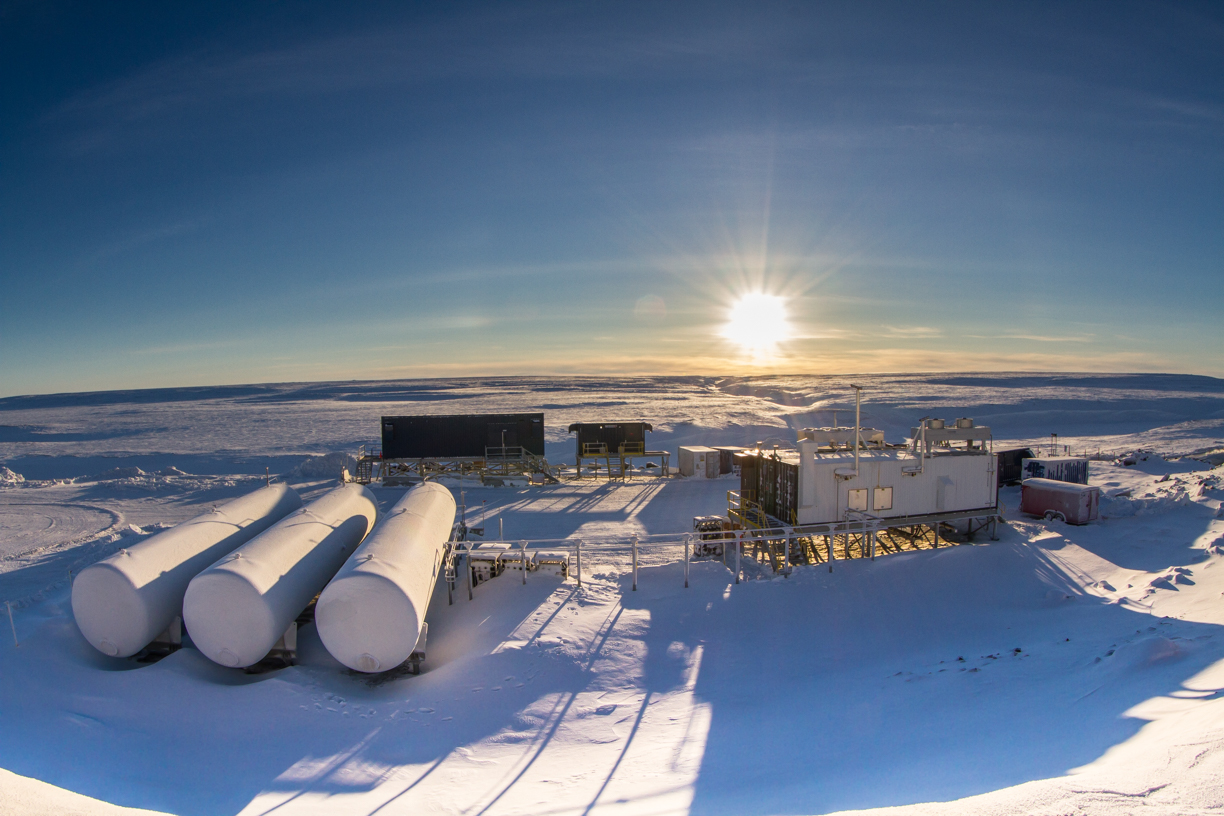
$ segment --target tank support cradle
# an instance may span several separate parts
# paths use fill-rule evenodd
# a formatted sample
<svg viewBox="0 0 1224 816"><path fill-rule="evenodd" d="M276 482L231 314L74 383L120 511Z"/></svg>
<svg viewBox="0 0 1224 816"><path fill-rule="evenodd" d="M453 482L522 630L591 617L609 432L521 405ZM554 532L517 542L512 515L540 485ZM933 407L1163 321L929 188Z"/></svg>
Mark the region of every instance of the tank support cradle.
<svg viewBox="0 0 1224 816"><path fill-rule="evenodd" d="M140 662L154 662L168 656L182 647L182 617L176 616L165 630L136 655L134 659Z"/></svg>
<svg viewBox="0 0 1224 816"><path fill-rule="evenodd" d="M285 632L264 658L251 666L245 667L244 671L249 674L258 674L275 668L288 667L296 665L297 652L297 638L299 627L314 620L315 607L318 600L317 594L295 620L291 622Z"/></svg>
<svg viewBox="0 0 1224 816"><path fill-rule="evenodd" d="M419 675L421 664L424 660L426 655L426 647L428 631L428 622L423 622L420 636L414 649L406 661L409 672L414 675Z"/></svg>

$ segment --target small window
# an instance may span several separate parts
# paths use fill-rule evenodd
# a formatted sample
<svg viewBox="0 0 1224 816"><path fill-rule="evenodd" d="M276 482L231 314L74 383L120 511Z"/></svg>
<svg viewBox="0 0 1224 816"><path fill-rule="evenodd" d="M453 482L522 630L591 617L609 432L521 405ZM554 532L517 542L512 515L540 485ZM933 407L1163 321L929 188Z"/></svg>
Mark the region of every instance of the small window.
<svg viewBox="0 0 1224 816"><path fill-rule="evenodd" d="M867 511L867 497L868 491L865 487L861 489L853 489L848 491L848 510Z"/></svg>
<svg viewBox="0 0 1224 816"><path fill-rule="evenodd" d="M874 490L873 505L875 510L891 510L893 506L893 487L876 487Z"/></svg>

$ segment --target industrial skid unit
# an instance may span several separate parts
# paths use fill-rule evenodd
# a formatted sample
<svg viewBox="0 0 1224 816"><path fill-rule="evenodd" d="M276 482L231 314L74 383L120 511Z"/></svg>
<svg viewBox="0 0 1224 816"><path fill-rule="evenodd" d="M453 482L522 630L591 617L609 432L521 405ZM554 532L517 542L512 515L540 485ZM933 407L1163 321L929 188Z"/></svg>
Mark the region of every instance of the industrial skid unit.
<svg viewBox="0 0 1224 816"><path fill-rule="evenodd" d="M925 419L912 430L910 444L886 444L883 432L872 428L813 428L801 430L795 450L753 449L735 454L741 477L740 492L728 494L728 516L732 527L747 531L755 550L763 549L778 570L783 560L793 563L821 563L835 559L838 546L844 558L866 556L878 547L886 552L939 546L941 534L971 538L985 528L993 538L998 520L996 463L990 429L963 418L948 426L939 419ZM786 546L784 555L769 531L798 537L798 546Z"/></svg>
<svg viewBox="0 0 1224 816"><path fill-rule="evenodd" d="M670 453L666 451L646 451L646 433L653 430L652 424L644 422L600 422L596 423L573 423L568 428L569 432L575 434L575 460L578 476L583 477L584 462L591 462L584 466L590 470L603 469L608 478L626 478L636 459L661 460L661 475L665 477L670 473L669 461ZM653 462L648 462L646 467L654 467Z"/></svg>

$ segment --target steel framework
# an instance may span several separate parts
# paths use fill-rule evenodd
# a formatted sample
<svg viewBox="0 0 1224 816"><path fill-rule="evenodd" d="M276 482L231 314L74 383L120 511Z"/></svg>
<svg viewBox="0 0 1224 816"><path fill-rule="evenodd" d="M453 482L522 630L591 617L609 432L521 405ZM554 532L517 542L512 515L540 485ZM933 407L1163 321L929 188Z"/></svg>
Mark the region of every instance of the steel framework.
<svg viewBox="0 0 1224 816"><path fill-rule="evenodd" d="M477 476L484 482L492 479L525 478L534 481L559 482L564 466L552 466L544 457L535 455L521 446L487 447L484 457L466 457L446 459L383 459L381 447L375 445L363 445L359 448L354 480L363 485L379 479L385 484L417 483L446 476L454 477Z"/></svg>

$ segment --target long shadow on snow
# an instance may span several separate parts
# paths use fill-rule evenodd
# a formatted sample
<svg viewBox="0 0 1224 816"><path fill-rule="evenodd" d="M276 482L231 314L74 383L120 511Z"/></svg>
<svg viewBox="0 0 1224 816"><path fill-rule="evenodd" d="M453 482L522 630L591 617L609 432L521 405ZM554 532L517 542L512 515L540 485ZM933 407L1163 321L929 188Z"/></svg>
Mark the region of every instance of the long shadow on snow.
<svg viewBox="0 0 1224 816"><path fill-rule="evenodd" d="M823 568L799 569L792 578L730 586L729 574L717 564L694 564L691 590L680 589L681 565L642 569L636 594L621 580L620 607L651 611L648 629L636 634L647 650L638 686L652 696L677 689L696 647L705 649L694 694L713 711L693 804L694 813L804 813L954 798L1062 773L1130 737L1142 723L1120 717L1133 704L1168 691L1222 655L1216 626L1153 620L1080 594L1055 556L1009 533L1000 544L889 556L874 562L840 562L831 576ZM136 671L113 672L81 638L63 605L42 605L40 634L23 644L23 671L0 676L3 717L0 758L6 768L109 801L188 814L236 812L263 791L358 792L386 785L389 800L415 783L388 779L397 766L437 767L454 749L493 735L522 743L527 767L545 750L578 693L591 687L590 669L617 623L613 607L583 662L555 653L538 640L514 649L494 651L530 615L537 634L548 624L544 604L576 599L573 586L531 575L525 588L509 574L477 589L470 604L463 588L447 615L431 607L431 651L425 675L378 684L342 671L307 631L301 667L253 678L215 666L191 649ZM1143 641L1158 634L1181 639L1182 659L1144 666ZM523 768L471 797L497 801L523 777ZM56 675L79 673L88 670L88 686L57 690ZM1072 652L1064 638L1092 646ZM446 605L442 586L433 601Z"/></svg>
<svg viewBox="0 0 1224 816"><path fill-rule="evenodd" d="M721 492L710 493L708 484L661 480L627 485L606 481L592 486L589 492L578 494L539 487L525 496L520 493L490 496L484 511L492 521L486 525L486 539L496 538L496 515L505 515L507 538L546 539L574 537L584 525L595 523L621 524L633 518L647 533L683 533L690 529L694 499L705 499L710 503L702 512L725 512L725 496ZM475 497L484 498L485 494L470 492L468 514L469 524L478 522L480 510ZM679 496L684 499L678 503L674 500ZM518 512L525 505L527 512Z"/></svg>
<svg viewBox="0 0 1224 816"><path fill-rule="evenodd" d="M445 588L440 586L431 606L429 671L420 677L386 683L377 678L353 677L354 686L365 697L373 688L385 707L397 707L405 714L389 725L383 717L381 726L337 751L318 755L321 760L340 755L342 762L325 762L311 772L283 773L253 793L283 791L294 799L306 793L350 793L373 790L387 783L387 773L352 774L351 766L394 769L408 764L426 768L410 781L388 785L385 801L374 810L392 805L428 776L456 750L497 734L501 744L521 744L524 752L514 774L492 782L484 791L464 790L455 801L482 803L486 809L510 791L548 746L580 691L585 690L591 679L588 666L552 653L537 638L566 604L581 603L575 587L545 576L531 576L524 586L520 577L508 573L475 589L473 601L468 602L464 584L457 586L454 606L447 605ZM550 615L541 614L525 628L532 633L518 648L496 650L517 629L549 602L557 605ZM295 766L313 765L314 756L295 757ZM274 807L259 813L276 813Z"/></svg>
<svg viewBox="0 0 1224 816"><path fill-rule="evenodd" d="M1209 530L1215 516L1211 508L1191 503L1186 505L1117 520L1105 519L1098 523L1079 527L1058 523L1047 525L1066 540L1124 569L1156 572L1172 566L1190 567L1203 562L1210 556L1204 549L1193 547L1196 539ZM1048 538L1041 543L1048 545Z"/></svg>
<svg viewBox="0 0 1224 816"><path fill-rule="evenodd" d="M652 612L652 642L674 640L690 650L703 640L705 652L694 692L713 712L692 808L694 814L814 813L954 799L1061 774L1092 761L1133 735L1144 723L1122 715L1138 702L1179 689L1185 680L1224 656L1224 641L1217 626L1155 619L1081 593L1056 556L1025 544L1010 530L1003 541L988 547L960 547L839 564L831 576L824 567L799 569L791 579L740 584L703 614L695 603L678 609L673 599L642 597L640 604ZM1169 638L1181 650L1178 659L1155 660L1157 637Z"/></svg>
<svg viewBox="0 0 1224 816"><path fill-rule="evenodd" d="M153 665L106 659L86 643L73 622L66 594L27 613L20 656L24 671L0 674L0 765L15 772L117 804L188 814L236 813L261 793L282 791L295 798L305 792L359 792L380 786L396 766L437 764L456 748L502 732L541 752L565 711L527 713L531 708L565 707L590 679L582 668L539 647L493 654L493 649L549 597L570 598L574 587L534 574L525 588L506 575L477 589L472 603L461 584L450 616L431 608L430 654L423 675L384 682L345 670L326 653L310 625L300 634L300 666L256 676L222 668L188 647ZM440 584L433 603L446 607L445 586ZM75 676L73 687L63 688L56 677Z"/></svg>

